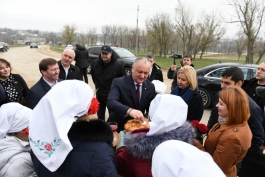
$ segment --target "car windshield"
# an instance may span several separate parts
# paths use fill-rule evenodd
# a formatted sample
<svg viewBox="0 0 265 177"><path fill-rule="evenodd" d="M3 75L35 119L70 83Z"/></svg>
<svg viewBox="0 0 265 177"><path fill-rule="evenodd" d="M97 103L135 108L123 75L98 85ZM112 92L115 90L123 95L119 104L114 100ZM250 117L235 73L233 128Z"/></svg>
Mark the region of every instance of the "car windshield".
<svg viewBox="0 0 265 177"><path fill-rule="evenodd" d="M122 48L112 48L119 56L120 57L124 58L135 57L135 55L126 49Z"/></svg>
<svg viewBox="0 0 265 177"><path fill-rule="evenodd" d="M31 45L36 45L36 43L31 43Z"/></svg>

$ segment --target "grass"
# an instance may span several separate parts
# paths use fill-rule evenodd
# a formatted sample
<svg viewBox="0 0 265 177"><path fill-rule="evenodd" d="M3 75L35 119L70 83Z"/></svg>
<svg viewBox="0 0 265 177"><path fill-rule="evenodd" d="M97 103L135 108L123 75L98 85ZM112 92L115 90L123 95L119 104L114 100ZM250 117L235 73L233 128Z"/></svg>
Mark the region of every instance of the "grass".
<svg viewBox="0 0 265 177"><path fill-rule="evenodd" d="M9 48L18 47L24 47L28 45L22 44L15 44L13 45L9 45Z"/></svg>
<svg viewBox="0 0 265 177"><path fill-rule="evenodd" d="M51 45L50 46L50 50L61 53L64 51L65 47L65 46Z"/></svg>

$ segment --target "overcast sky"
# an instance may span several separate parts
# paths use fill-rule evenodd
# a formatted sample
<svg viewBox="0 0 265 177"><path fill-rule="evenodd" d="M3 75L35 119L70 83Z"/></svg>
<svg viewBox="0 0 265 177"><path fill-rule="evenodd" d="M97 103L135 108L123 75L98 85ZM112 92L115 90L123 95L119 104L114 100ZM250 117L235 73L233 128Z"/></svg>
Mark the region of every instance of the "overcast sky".
<svg viewBox="0 0 265 177"><path fill-rule="evenodd" d="M139 28L144 29L145 27L145 20L152 17L157 13L166 12L170 14L174 21L174 10L177 6L177 0L0 0L0 28L5 27L15 29L33 29L45 31L52 31L57 32L62 31L64 25L74 23L78 28L78 32L85 32L90 28L96 28L98 33L101 33L101 27L104 25L125 25L129 27L136 27L137 11L137 7L139 4L138 23ZM201 13L206 13L215 12L229 19L229 14L232 14L232 9L225 5L224 0L183 0L182 2L189 6L192 11L195 19L199 17ZM232 37L237 31L238 27L234 24L223 24L227 28L227 32L226 36Z"/></svg>

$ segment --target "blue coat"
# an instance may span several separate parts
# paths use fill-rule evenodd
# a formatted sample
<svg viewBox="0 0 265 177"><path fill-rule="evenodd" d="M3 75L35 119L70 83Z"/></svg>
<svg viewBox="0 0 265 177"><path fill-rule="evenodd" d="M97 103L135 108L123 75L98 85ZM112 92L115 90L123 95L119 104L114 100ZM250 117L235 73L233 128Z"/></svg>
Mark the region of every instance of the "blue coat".
<svg viewBox="0 0 265 177"><path fill-rule="evenodd" d="M144 81L142 85L142 90L140 102L138 107L137 108L136 101L136 90L134 82L131 75L127 75L129 76L125 76L118 78L114 79L112 83L111 90L108 96L107 105L110 115L108 121L109 122L117 122L118 124L118 133L120 130L124 130L124 125L126 122L125 114L126 115L128 109L131 108L139 110L144 114L148 114L150 104L156 95L154 85L148 80Z"/></svg>
<svg viewBox="0 0 265 177"><path fill-rule="evenodd" d="M73 147L73 149L67 156L63 163L55 172L51 172L45 167L42 164L36 157L33 153L31 153L36 173L37 173L38 177L102 177L118 177L116 166L114 148L112 147L113 133L109 125L101 120L95 119L97 120L84 121L80 121L74 122L68 134L68 136Z"/></svg>

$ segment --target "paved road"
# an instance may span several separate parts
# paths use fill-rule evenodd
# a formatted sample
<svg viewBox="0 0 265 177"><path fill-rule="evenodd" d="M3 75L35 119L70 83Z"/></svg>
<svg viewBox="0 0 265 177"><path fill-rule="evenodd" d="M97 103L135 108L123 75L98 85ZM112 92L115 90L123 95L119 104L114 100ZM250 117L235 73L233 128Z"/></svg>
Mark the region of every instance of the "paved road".
<svg viewBox="0 0 265 177"><path fill-rule="evenodd" d="M40 79L41 75L38 69L38 65L40 61L41 60L45 58L53 58L60 61L61 55L62 54L49 50L49 46L41 46L40 45L38 49L32 49L28 46L25 47L22 47L12 48L7 52L4 53L0 52L0 58L3 58L7 60L11 63L12 71L13 73L17 73L21 75L25 80L29 87L29 88L33 85ZM163 71L164 81L167 86L168 86L167 89L166 93L170 92L171 80L167 79L166 72L167 71ZM209 114L210 114L210 110L206 109L204 112L202 121L200 122L206 123L208 122ZM94 91L96 89L95 88L90 75L88 75L89 83L89 84Z"/></svg>

